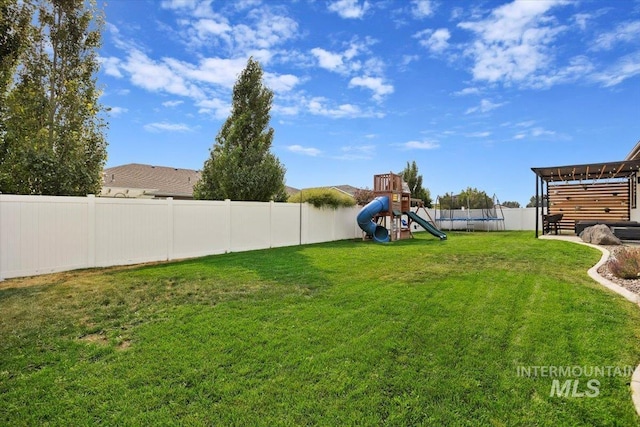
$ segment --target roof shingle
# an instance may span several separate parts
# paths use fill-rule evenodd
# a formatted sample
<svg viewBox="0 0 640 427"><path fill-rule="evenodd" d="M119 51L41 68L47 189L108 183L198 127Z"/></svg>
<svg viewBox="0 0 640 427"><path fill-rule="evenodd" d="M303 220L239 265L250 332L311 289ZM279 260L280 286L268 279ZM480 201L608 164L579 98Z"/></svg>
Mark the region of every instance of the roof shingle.
<svg viewBox="0 0 640 427"><path fill-rule="evenodd" d="M193 186L200 179L201 175L200 171L194 170L132 163L105 169L103 173L103 187L107 188L112 187L122 188L143 189L148 194L158 197L178 197L191 198L193 195Z"/></svg>

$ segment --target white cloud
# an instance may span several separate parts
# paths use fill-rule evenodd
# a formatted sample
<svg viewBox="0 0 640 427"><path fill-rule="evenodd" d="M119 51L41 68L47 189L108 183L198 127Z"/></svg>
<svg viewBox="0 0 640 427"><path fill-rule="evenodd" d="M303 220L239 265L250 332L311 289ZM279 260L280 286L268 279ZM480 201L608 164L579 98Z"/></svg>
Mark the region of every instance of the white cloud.
<svg viewBox="0 0 640 427"><path fill-rule="evenodd" d="M487 99L482 99L479 106L473 107L466 110L465 114L469 114L477 112L486 113L502 106L506 103L494 103Z"/></svg>
<svg viewBox="0 0 640 427"><path fill-rule="evenodd" d="M294 116L299 114L300 110L299 106L295 105L283 106L278 104L274 104L272 108L273 112L281 115L290 116Z"/></svg>
<svg viewBox="0 0 640 427"><path fill-rule="evenodd" d="M273 8L269 4L263 5L246 3L243 7L235 8L245 14L237 23L231 23L228 18L215 11L214 8L223 9L212 4L211 0L183 2L165 2L162 6L175 10L181 18L177 22L182 31L174 31L176 35L182 38L185 44L193 48L199 48L203 46L213 46L225 49L227 54L234 57L243 56L248 57L253 50L270 50L287 41L298 36L298 23L283 12L284 8Z"/></svg>
<svg viewBox="0 0 640 427"><path fill-rule="evenodd" d="M567 28L556 23L555 19L546 14L553 7L571 4L565 0L532 1L516 0L493 10L490 16L483 20L459 23L459 27L474 32L477 39L466 49L466 54L475 60L472 72L474 79L491 82L518 83L528 83L536 80L538 76L548 70L553 61L551 49L558 35Z"/></svg>
<svg viewBox="0 0 640 427"><path fill-rule="evenodd" d="M298 33L298 25L296 21L286 16L274 13L267 7L257 9L253 9L248 16L253 19L253 29L245 25L240 25L233 29L238 48L252 49L256 48L269 49L281 44L286 41L296 37Z"/></svg>
<svg viewBox="0 0 640 427"><path fill-rule="evenodd" d="M433 14L434 10L433 5L431 0L412 0L412 13L415 18L420 19L427 17Z"/></svg>
<svg viewBox="0 0 640 427"><path fill-rule="evenodd" d="M389 94L393 93L394 89L393 85L387 84L384 83L382 78L365 76L366 77L355 77L351 79L349 83L349 87L363 87L369 89L373 91L373 98L378 101L382 100L383 97Z"/></svg>
<svg viewBox="0 0 640 427"><path fill-rule="evenodd" d="M132 84L151 92L158 92L190 98L199 109L199 112L221 120L229 116L230 104L221 100L229 95L240 74L246 65L246 57L228 58L213 57L200 59L196 64L169 57L153 59L139 49L129 46L128 52L124 59L108 58L104 62L110 66L110 74L128 77ZM277 93L284 94L292 92L300 83L300 78L292 74L281 74L265 71L263 75L265 85ZM299 106L283 106L275 111L287 115L297 114ZM169 107L185 101L168 101L164 106ZM254 52L258 58L269 54L258 50Z"/></svg>
<svg viewBox="0 0 640 427"><path fill-rule="evenodd" d="M367 74L372 75L380 75L384 74L384 69L385 71L386 66L385 62L381 59L377 57L368 58L363 64L361 70L366 70Z"/></svg>
<svg viewBox="0 0 640 427"><path fill-rule="evenodd" d="M451 9L450 20L454 21L459 19L464 15L465 11L465 9L461 7L454 7Z"/></svg>
<svg viewBox="0 0 640 427"><path fill-rule="evenodd" d="M328 9L333 12L337 13L341 17L347 19L358 19L362 18L370 7L370 4L365 0L362 4L357 0L337 0L329 4Z"/></svg>
<svg viewBox="0 0 640 427"><path fill-rule="evenodd" d="M583 31L587 30L591 22L605 15L611 11L611 9L604 5L601 8L591 11L588 13L577 13L573 15L570 19L574 24L577 28Z"/></svg>
<svg viewBox="0 0 640 427"><path fill-rule="evenodd" d="M164 0L160 3L162 8L169 9L184 13L197 18L205 18L215 16L211 6L212 0Z"/></svg>
<svg viewBox="0 0 640 427"><path fill-rule="evenodd" d="M332 71L340 72L340 70L344 68L343 59L343 54L339 53L335 53L327 51L321 48L312 48L311 53L318 59L319 67Z"/></svg>
<svg viewBox="0 0 640 427"><path fill-rule="evenodd" d="M210 99L202 100L196 103L196 106L200 107L198 112L202 114L207 114L213 116L214 118L222 120L227 118L231 111L231 105L226 102L216 98Z"/></svg>
<svg viewBox="0 0 640 427"><path fill-rule="evenodd" d="M208 18L206 19L202 19L193 23L193 27L197 33L198 37L203 40L208 38L210 36L217 36L219 37L224 36L232 32L232 27L228 23L223 20L217 20Z"/></svg>
<svg viewBox="0 0 640 427"><path fill-rule="evenodd" d="M169 108L178 106L182 104L183 104L184 101L180 100L176 100L172 101L166 101L162 103L163 106Z"/></svg>
<svg viewBox="0 0 640 427"><path fill-rule="evenodd" d="M364 54L369 53L369 46L376 44L375 40L368 38L363 41L355 38L345 45L345 50L341 52L333 52L317 47L310 50L311 54L317 59L319 67L341 74L347 74L359 71L363 68L362 62L356 58ZM384 65L379 59L373 58L368 58L365 64L368 68L369 72L380 72Z"/></svg>
<svg viewBox="0 0 640 427"><path fill-rule="evenodd" d="M451 36L449 30L444 28L435 30L427 29L417 33L412 37L419 39L419 44L434 53L440 53L449 47L448 41Z"/></svg>
<svg viewBox="0 0 640 427"><path fill-rule="evenodd" d="M128 109L123 107L119 107L115 106L116 107L109 107L109 114L114 117L117 117L124 113L128 112Z"/></svg>
<svg viewBox="0 0 640 427"><path fill-rule="evenodd" d="M351 104L342 104L336 107L331 107L327 106L327 100L323 97L315 97L305 102L306 107L311 114L333 118L349 118L372 117L382 118L385 114L369 111L364 111L358 106Z"/></svg>
<svg viewBox="0 0 640 427"><path fill-rule="evenodd" d="M555 136L556 132L555 131L551 131L538 127L531 129L531 135L535 137L546 136Z"/></svg>
<svg viewBox="0 0 640 427"><path fill-rule="evenodd" d="M524 139L544 139L565 140L570 139L567 135L559 134L555 131L548 130L538 126L534 127L520 131L514 135L513 139L519 140ZM531 123L530 121L525 123Z"/></svg>
<svg viewBox="0 0 640 427"><path fill-rule="evenodd" d="M192 130L188 125L181 123L156 122L155 123L151 123L144 125L144 129L150 132L187 132Z"/></svg>
<svg viewBox="0 0 640 427"><path fill-rule="evenodd" d="M345 58L349 60L359 55L368 51L368 47L376 43L376 41L370 38L366 38L364 41L360 41L358 38L354 38L349 43L347 48L343 54Z"/></svg>
<svg viewBox="0 0 640 427"><path fill-rule="evenodd" d="M536 79L530 82L530 86L536 88L547 88L559 83L574 81L585 76L587 76L594 71L595 67L587 57L583 56L577 56L570 59L568 65L554 71L550 71L545 75L539 75Z"/></svg>
<svg viewBox="0 0 640 427"><path fill-rule="evenodd" d="M134 49L129 54L126 61L121 64L121 68L129 73L131 82L135 85L153 92L164 92L176 95L198 98L203 96L201 90L190 82L182 75L165 62L159 62L153 60L140 51Z"/></svg>
<svg viewBox="0 0 640 427"><path fill-rule="evenodd" d="M369 53L369 47L377 42L372 39L368 38L363 41L355 39L349 42L344 51L340 52L332 52L318 47L311 49L311 53L317 60L320 67L339 74L347 76L352 75L352 77L349 82L349 87L362 87L373 91L373 99L380 101L388 94L393 93L394 89L393 85L387 83L382 75L386 64L381 59L374 57L370 57L363 61L359 57L363 54ZM361 70L367 70L367 76L353 76L354 74L361 72Z"/></svg>
<svg viewBox="0 0 640 427"><path fill-rule="evenodd" d="M491 134L491 132L487 131L481 131L477 132L474 132L465 134L466 137L475 138L485 138L490 136Z"/></svg>
<svg viewBox="0 0 640 427"><path fill-rule="evenodd" d="M296 76L289 74L278 74L265 72L263 75L265 85L272 90L277 93L288 92L294 89L294 87L300 83L300 79Z"/></svg>
<svg viewBox="0 0 640 427"><path fill-rule="evenodd" d="M139 87L152 92L160 92L192 99L200 109L199 113L212 115L215 119L225 119L231 110L229 104L218 98L229 92L237 80L240 73L246 65L246 59L242 58L229 59L215 58L202 58L199 63L193 64L172 58L164 58L160 60L151 59L144 52L132 47L125 59L117 61L109 61L121 75L127 74L132 84ZM291 90L298 82L297 76L289 75L279 75L271 73L265 73L265 81L269 80L274 90L283 91ZM166 108L178 105L184 101L173 100L162 103Z"/></svg>
<svg viewBox="0 0 640 427"><path fill-rule="evenodd" d="M235 0L234 2L234 6L235 6L237 10L243 10L248 8L255 7L261 4L261 0Z"/></svg>
<svg viewBox="0 0 640 427"><path fill-rule="evenodd" d="M291 145L287 147L286 148L290 151L296 153L305 155L313 157L315 157L321 154L322 153L320 149L309 147L304 147L300 145Z"/></svg>
<svg viewBox="0 0 640 427"><path fill-rule="evenodd" d="M406 66L410 64L412 62L417 61L420 59L419 55L403 55L401 63L401 66Z"/></svg>
<svg viewBox="0 0 640 427"><path fill-rule="evenodd" d="M309 111L313 114L334 117L333 118L350 116L355 117L359 116L361 112L359 107L349 104L345 104L341 105L337 108L332 109L326 107L323 103L325 100L322 98L317 97L310 100L308 104Z"/></svg>
<svg viewBox="0 0 640 427"><path fill-rule="evenodd" d="M119 48L123 49L131 47L131 43L123 40L118 27L112 24L107 22L105 26L106 31L111 37L115 46Z"/></svg>
<svg viewBox="0 0 640 427"><path fill-rule="evenodd" d="M193 80L221 86L228 89L233 87L239 75L245 67L247 62L245 58L226 59L214 57L215 58L204 58L196 65L170 58L164 60L168 65L180 75Z"/></svg>
<svg viewBox="0 0 640 427"><path fill-rule="evenodd" d="M596 38L593 48L597 50L609 50L619 43L627 43L640 40L640 20L636 21L632 21L621 23L614 29L609 32L601 34Z"/></svg>
<svg viewBox="0 0 640 427"><path fill-rule="evenodd" d="M480 92L479 88L473 87L468 87L453 93L454 96L461 96L474 95L478 95Z"/></svg>
<svg viewBox="0 0 640 427"><path fill-rule="evenodd" d="M398 145L402 147L407 150L417 149L420 150L429 150L438 148L439 144L433 141L424 140L422 141L409 141Z"/></svg>
<svg viewBox="0 0 640 427"><path fill-rule="evenodd" d="M161 7L169 9L183 9L185 8L190 9L194 9L199 2L199 0L163 0L161 3Z"/></svg>
<svg viewBox="0 0 640 427"><path fill-rule="evenodd" d="M589 21L592 17L592 15L584 13L577 13L579 14L575 14L572 18L573 20L580 29L584 31L587 27L588 20Z"/></svg>
<svg viewBox="0 0 640 427"><path fill-rule="evenodd" d="M119 68L121 64L121 60L116 57L110 57L106 58L102 57L98 59L104 70L105 74L114 77L119 78L124 77Z"/></svg>
<svg viewBox="0 0 640 427"><path fill-rule="evenodd" d="M626 56L617 61L602 72L595 73L592 77L595 81L602 83L605 87L609 87L617 85L630 78L640 75L640 50L634 53Z"/></svg>

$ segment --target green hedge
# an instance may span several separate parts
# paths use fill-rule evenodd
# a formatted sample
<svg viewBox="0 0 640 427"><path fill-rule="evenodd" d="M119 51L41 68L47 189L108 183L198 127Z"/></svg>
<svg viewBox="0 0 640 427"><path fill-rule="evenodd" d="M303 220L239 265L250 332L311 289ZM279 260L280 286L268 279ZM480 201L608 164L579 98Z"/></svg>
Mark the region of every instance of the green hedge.
<svg viewBox="0 0 640 427"><path fill-rule="evenodd" d="M315 188L311 189L305 189L289 197L288 202L293 203L309 203L318 208L322 208L329 207L333 209L336 209L340 207L348 207L353 206L357 203L354 198L335 189L327 188Z"/></svg>

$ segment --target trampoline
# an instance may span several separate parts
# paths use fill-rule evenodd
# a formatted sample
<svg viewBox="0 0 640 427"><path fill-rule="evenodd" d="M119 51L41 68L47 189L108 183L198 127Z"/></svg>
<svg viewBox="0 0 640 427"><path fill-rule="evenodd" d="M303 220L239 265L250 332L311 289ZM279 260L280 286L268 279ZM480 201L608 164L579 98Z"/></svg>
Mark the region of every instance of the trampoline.
<svg viewBox="0 0 640 427"><path fill-rule="evenodd" d="M439 228L451 231L455 230L474 231L478 230L489 231L497 231L505 229L504 222L504 214L498 199L495 194L490 198L485 199L482 207L478 208L472 208L470 207L468 198L464 198L459 195L448 195L440 196L436 199L436 208L435 216Z"/></svg>

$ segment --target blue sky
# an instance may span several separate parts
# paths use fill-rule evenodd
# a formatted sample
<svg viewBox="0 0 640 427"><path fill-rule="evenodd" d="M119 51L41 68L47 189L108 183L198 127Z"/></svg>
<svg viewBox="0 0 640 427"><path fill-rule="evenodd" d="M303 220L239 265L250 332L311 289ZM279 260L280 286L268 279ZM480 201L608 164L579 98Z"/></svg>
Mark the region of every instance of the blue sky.
<svg viewBox="0 0 640 427"><path fill-rule="evenodd" d="M230 109L232 86L251 55L263 65L265 84L275 92L271 123L276 132L272 149L287 169L286 185L301 187L347 184L371 188L374 174L402 170L408 161L415 160L433 197L472 186L498 196L501 201L512 200L525 204L536 190L532 167L622 160L640 138L640 0L536 0L502 1L447 0L295 0L110 0L103 5L106 21L98 82L104 92L101 102L109 108L108 167L134 162L200 170Z"/></svg>

